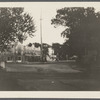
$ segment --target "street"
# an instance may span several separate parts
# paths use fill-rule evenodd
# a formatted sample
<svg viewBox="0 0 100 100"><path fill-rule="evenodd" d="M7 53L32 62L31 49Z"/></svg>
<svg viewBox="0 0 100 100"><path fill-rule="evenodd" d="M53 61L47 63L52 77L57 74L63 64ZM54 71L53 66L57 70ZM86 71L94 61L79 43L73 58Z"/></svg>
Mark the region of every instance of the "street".
<svg viewBox="0 0 100 100"><path fill-rule="evenodd" d="M18 91L100 91L100 80L98 75L96 71L96 73L84 73L81 71L75 69L72 67L75 67L75 64L63 63L54 63L56 64L50 63L52 64L7 64L6 71L0 73L0 90L3 91L13 91L11 90Z"/></svg>

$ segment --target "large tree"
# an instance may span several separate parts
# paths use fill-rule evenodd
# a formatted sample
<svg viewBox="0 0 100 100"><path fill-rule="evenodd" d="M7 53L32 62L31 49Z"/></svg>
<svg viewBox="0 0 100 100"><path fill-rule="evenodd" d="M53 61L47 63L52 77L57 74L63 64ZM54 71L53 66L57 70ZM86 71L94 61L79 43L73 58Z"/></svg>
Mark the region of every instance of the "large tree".
<svg viewBox="0 0 100 100"><path fill-rule="evenodd" d="M100 41L99 43L100 39L100 12L96 12L94 8L92 7L85 8L83 7L72 7L68 8L67 7L57 10L57 15L56 13L55 19L54 17L51 21L53 22L50 24L58 25L56 26L61 25L67 28L62 32L62 36L69 38L68 45L69 43L70 50L70 52L73 56L74 54L79 56L80 57L87 54L89 50L96 50L98 54L99 52L100 54Z"/></svg>
<svg viewBox="0 0 100 100"><path fill-rule="evenodd" d="M35 31L35 25L33 21L33 19L29 14L24 12L24 8L17 8L13 7L15 8L11 8L7 7L9 8L0 8L0 48L1 48L0 50L2 51L4 50L4 46L5 48L7 44L8 46L10 43L15 41L16 39L21 42L24 40L27 40L25 39L29 36L33 36L33 34Z"/></svg>

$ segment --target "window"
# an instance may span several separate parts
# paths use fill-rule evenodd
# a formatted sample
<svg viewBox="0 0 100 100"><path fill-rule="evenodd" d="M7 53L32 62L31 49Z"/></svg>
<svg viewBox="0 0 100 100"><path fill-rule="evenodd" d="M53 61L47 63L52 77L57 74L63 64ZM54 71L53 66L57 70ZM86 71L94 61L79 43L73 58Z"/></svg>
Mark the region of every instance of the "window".
<svg viewBox="0 0 100 100"><path fill-rule="evenodd" d="M8 61L12 60L12 57L8 57L8 59L7 57Z"/></svg>
<svg viewBox="0 0 100 100"><path fill-rule="evenodd" d="M21 57L18 57L18 60L21 60Z"/></svg>

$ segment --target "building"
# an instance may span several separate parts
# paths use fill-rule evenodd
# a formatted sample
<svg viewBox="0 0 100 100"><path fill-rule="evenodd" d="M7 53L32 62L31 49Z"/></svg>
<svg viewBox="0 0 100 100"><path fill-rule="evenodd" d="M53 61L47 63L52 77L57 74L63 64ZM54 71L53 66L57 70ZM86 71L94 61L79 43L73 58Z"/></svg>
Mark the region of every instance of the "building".
<svg viewBox="0 0 100 100"><path fill-rule="evenodd" d="M7 52L7 50L0 54L2 55L0 57L5 59L6 62L16 62L20 63L31 62L40 62L41 60L41 49L39 45L39 47L35 47L34 43L32 46L27 45L23 45L23 44L17 41L8 46L10 48ZM45 55L47 61L55 61L56 57L56 55L54 55L54 51L50 45L48 49L48 53L49 54Z"/></svg>
<svg viewBox="0 0 100 100"><path fill-rule="evenodd" d="M24 62L22 63L27 62L36 62L40 61L41 52L39 47L37 48L33 47L35 46L33 44L32 47L30 47L26 45L24 45L19 42L16 42L10 46L10 50L5 52L4 55L6 58L6 62Z"/></svg>

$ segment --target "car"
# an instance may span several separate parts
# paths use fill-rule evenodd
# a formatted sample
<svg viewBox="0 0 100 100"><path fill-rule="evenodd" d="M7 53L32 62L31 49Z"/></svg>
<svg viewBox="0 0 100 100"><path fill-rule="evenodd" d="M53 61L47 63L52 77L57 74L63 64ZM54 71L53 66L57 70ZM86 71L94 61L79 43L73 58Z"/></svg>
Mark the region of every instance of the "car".
<svg viewBox="0 0 100 100"><path fill-rule="evenodd" d="M76 60L78 57L79 56L74 55L68 59L72 60Z"/></svg>

